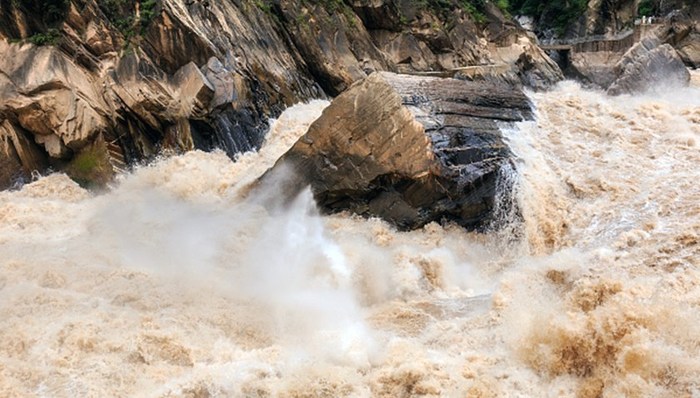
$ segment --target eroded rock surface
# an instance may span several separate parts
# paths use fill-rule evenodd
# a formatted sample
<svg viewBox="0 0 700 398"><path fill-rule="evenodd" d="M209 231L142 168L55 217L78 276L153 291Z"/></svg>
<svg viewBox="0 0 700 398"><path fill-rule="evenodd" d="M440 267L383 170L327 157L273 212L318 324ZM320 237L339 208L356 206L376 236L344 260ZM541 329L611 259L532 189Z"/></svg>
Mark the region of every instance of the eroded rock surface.
<svg viewBox="0 0 700 398"><path fill-rule="evenodd" d="M491 86L483 83L440 78L399 75L379 71L358 83L336 98L296 144L263 176L262 180L275 180L283 173L284 196L291 197L310 185L319 206L329 212L349 211L366 216L378 216L403 229L413 229L434 221L453 221L467 228L477 228L489 222L496 200L496 191L501 171L510 165L511 153L503 141L498 124L519 121L531 117L530 105L525 95L517 89Z"/></svg>
<svg viewBox="0 0 700 398"><path fill-rule="evenodd" d="M674 13L668 18L664 29L661 33L662 40L674 47L685 64L690 67L695 68L700 68L700 4L697 4L695 10Z"/></svg>
<svg viewBox="0 0 700 398"><path fill-rule="evenodd" d="M0 13L4 22L0 28L0 123L7 123L21 140L35 143L41 162L25 163L13 175L15 180L27 179L31 170L46 170L39 163L70 172L74 158L94 155L95 142L105 142L113 149L109 154L124 158L127 163L148 159L162 151L181 152L196 148L205 149L222 148L231 156L260 147L270 118L295 102L325 96L302 57L269 16L251 3L166 0L156 2L148 23L141 22L144 10L140 1L110 3L91 0L66 0L62 18L48 20L40 15L42 3L1 2ZM0 152L1 162L10 163L17 159L17 140L5 139L7 151ZM10 185L8 177L0 181L0 189ZM47 43L37 46L39 38Z"/></svg>
<svg viewBox="0 0 700 398"><path fill-rule="evenodd" d="M362 0L338 2L314 2L302 0L259 1L245 0L227 1L175 0L102 2L95 0L71 0L44 2L0 1L0 124L7 124L20 140L5 139L7 151L0 151L0 162L22 166L4 174L28 178L32 170L66 170L76 157L88 156L97 140L110 146L108 157L116 156L132 163L149 159L162 152L181 152L195 148L209 150L220 147L231 156L260 147L270 119L286 107L300 101L339 94L374 71L436 72L477 65L494 65L488 75L497 81L543 88L561 79L557 66L535 47L532 40L495 6L484 3L485 20L478 23L461 2L416 2L404 0ZM27 151L15 142L30 142L41 161L30 164L13 154ZM9 177L0 182L0 189L10 186Z"/></svg>
<svg viewBox="0 0 700 398"><path fill-rule="evenodd" d="M642 40L625 53L615 67L616 78L607 90L609 94L614 95L643 92L661 83L666 88L670 87L687 85L690 79L690 75L684 64L673 47L668 44L663 44L653 36Z"/></svg>

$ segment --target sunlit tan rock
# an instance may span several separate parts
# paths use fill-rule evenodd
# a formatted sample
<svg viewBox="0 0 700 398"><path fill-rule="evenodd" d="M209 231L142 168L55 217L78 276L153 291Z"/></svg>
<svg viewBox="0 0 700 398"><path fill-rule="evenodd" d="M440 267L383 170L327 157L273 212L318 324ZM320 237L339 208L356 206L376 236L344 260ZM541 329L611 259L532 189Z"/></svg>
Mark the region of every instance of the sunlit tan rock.
<svg viewBox="0 0 700 398"><path fill-rule="evenodd" d="M503 141L497 123L519 121L531 116L530 106L526 97L518 89L490 87L486 84L449 79L399 75L378 71L336 98L309 129L262 179L284 179L284 193L291 197L310 184L318 204L328 212L348 210L362 215L382 217L403 229L414 229L432 221L453 221L468 228L484 226L489 220L494 207L497 185L502 168L510 165L511 153Z"/></svg>

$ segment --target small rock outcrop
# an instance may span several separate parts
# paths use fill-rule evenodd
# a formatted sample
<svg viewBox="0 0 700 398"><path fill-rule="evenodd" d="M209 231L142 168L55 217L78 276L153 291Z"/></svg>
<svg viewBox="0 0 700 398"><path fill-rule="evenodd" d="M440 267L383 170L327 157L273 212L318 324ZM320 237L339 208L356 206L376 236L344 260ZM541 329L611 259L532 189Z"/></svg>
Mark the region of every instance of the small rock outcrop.
<svg viewBox="0 0 700 398"><path fill-rule="evenodd" d="M518 56L517 61L514 63L516 72L524 86L540 90L544 90L551 87L555 83L564 79L563 74L557 64L553 61L537 46L529 42L522 43L522 51Z"/></svg>
<svg viewBox="0 0 700 398"><path fill-rule="evenodd" d="M615 67L616 78L607 90L608 94L614 95L643 92L662 81L665 87L686 86L690 79L690 75L683 62L671 45L662 43L655 37L649 37L642 40L625 53Z"/></svg>
<svg viewBox="0 0 700 398"><path fill-rule="evenodd" d="M353 86L335 99L304 135L260 180L284 181L283 195L290 198L309 185L319 206L327 212L349 211L365 216L378 216L403 229L414 229L433 221L453 221L467 228L479 228L488 222L495 206L499 174L511 161L511 153L503 141L498 124L519 121L532 117L529 100L520 90L510 87L442 78L399 75L386 72L377 72Z"/></svg>
<svg viewBox="0 0 700 398"><path fill-rule="evenodd" d="M3 121L0 125L0 187L9 187L15 184L21 184L30 176L34 170L42 170L48 166L40 148L33 141L29 139L14 125L8 121Z"/></svg>

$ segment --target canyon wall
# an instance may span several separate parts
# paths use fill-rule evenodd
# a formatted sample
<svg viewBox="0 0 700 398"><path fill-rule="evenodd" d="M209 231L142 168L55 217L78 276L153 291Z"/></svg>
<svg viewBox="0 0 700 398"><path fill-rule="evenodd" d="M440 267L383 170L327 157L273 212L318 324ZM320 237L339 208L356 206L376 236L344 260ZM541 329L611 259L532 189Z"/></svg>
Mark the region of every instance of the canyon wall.
<svg viewBox="0 0 700 398"><path fill-rule="evenodd" d="M126 166L163 154L192 150L221 148L231 156L260 147L270 119L295 102L337 95L372 71L396 71L412 73L450 70L471 65L498 65L496 75L505 75L510 83L545 87L562 78L559 71L527 34L490 3L480 9L466 8L459 3L435 5L395 0L366 0L309 2L305 0L228 0L215 2L198 0L64 0L16 2L7 0L0 1L0 160L0 189L29 180L33 171L62 170L86 185L100 185Z"/></svg>

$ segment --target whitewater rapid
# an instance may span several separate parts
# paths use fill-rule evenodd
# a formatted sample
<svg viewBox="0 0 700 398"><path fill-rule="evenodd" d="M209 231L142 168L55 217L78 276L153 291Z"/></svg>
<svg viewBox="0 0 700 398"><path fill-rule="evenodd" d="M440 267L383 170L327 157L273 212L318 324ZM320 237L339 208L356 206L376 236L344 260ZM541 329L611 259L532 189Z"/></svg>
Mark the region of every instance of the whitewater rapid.
<svg viewBox="0 0 700 398"><path fill-rule="evenodd" d="M694 72L691 88L638 96L609 97L567 81L548 93L530 93L538 118L503 131L516 157L516 195L523 221L489 234L469 233L457 227L432 224L414 232L398 232L381 220L368 220L346 214L320 216L308 191L290 205L273 209L260 207L261 198L248 196L248 186L291 146L328 103L321 100L293 107L276 120L262 149L231 162L223 153L194 152L163 159L124 176L105 194L88 193L62 174L48 175L14 192L0 192L0 397L244 397L410 397L414 396L481 397L700 397L700 73ZM274 185L261 194L274 197Z"/></svg>

